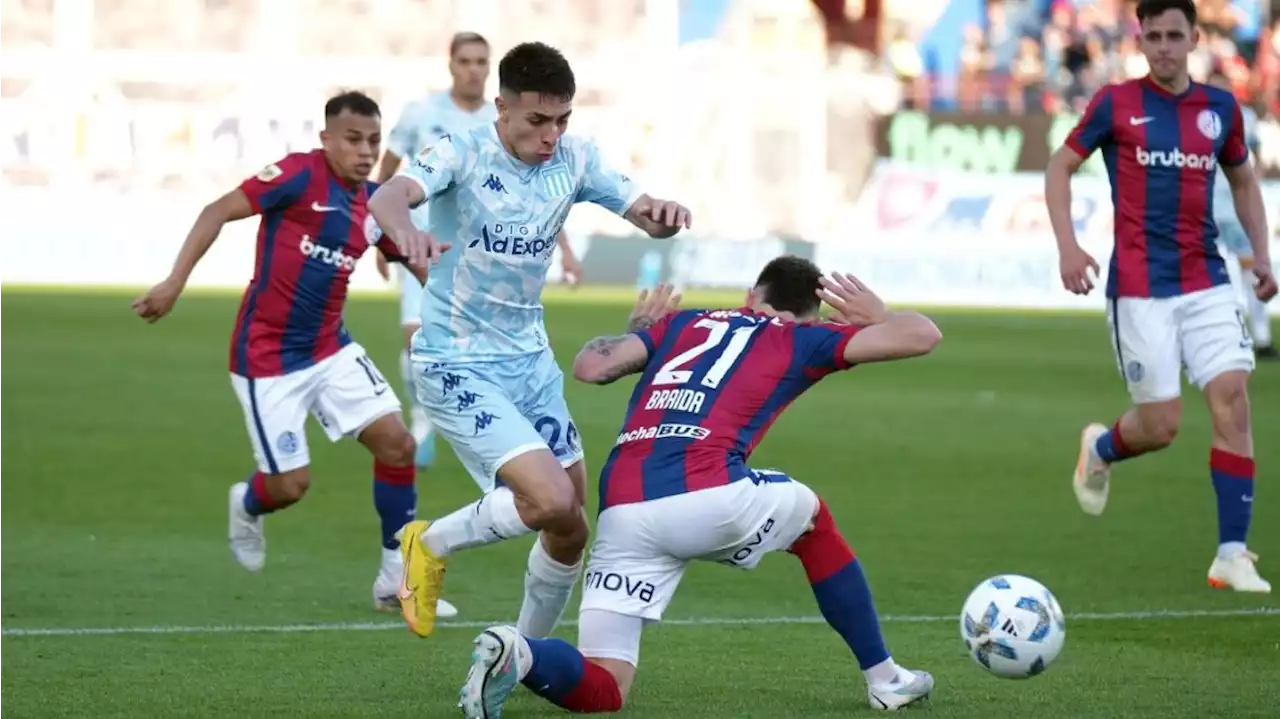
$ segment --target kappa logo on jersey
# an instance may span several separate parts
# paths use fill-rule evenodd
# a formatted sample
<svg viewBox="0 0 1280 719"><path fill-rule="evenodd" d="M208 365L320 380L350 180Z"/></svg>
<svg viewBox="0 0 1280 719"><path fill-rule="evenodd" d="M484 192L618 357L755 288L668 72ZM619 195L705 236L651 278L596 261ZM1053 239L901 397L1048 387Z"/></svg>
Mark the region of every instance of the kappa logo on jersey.
<svg viewBox="0 0 1280 719"><path fill-rule="evenodd" d="M475 248L482 245L486 252L518 256L544 256L549 257L555 248L555 240L549 240L538 237L530 238L509 235L493 237L490 233L487 225L481 228L482 237L474 239L468 244L468 248ZM521 231L527 231L527 228L522 226Z"/></svg>
<svg viewBox="0 0 1280 719"><path fill-rule="evenodd" d="M309 258L317 260L336 267L340 270L348 272L353 271L356 265L356 259L344 253L340 250L331 249L314 243L309 235L303 235L299 245L300 251Z"/></svg>
<svg viewBox="0 0 1280 719"><path fill-rule="evenodd" d="M628 596L647 603L652 602L657 587L651 582L636 579L614 572L588 571L583 578L583 589L602 589L606 591L624 593Z"/></svg>
<svg viewBox="0 0 1280 719"><path fill-rule="evenodd" d="M483 187L497 193L506 194L506 190L501 180L494 174L489 174L482 186Z"/></svg>
<svg viewBox="0 0 1280 719"><path fill-rule="evenodd" d="M711 431L702 427L693 425L669 423L656 426L643 427L619 434L615 444L619 445L631 442L672 437L688 438L696 440L701 440L711 436Z"/></svg>
<svg viewBox="0 0 1280 719"><path fill-rule="evenodd" d="M1199 170L1212 171L1217 170L1217 160L1215 156L1183 153L1178 147L1170 151L1147 150L1137 146L1136 151L1136 159L1139 165L1145 167L1187 168Z"/></svg>

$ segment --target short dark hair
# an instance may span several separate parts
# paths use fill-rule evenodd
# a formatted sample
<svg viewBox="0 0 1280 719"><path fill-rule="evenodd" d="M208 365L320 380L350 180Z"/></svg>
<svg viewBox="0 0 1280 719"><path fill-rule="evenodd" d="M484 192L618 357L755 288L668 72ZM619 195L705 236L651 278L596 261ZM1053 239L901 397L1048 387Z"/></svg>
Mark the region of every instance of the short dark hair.
<svg viewBox="0 0 1280 719"><path fill-rule="evenodd" d="M470 44L481 44L487 49L490 47L489 43L485 37L479 33L466 31L456 33L452 36L449 47L449 54L450 58L456 55L459 50L464 46Z"/></svg>
<svg viewBox="0 0 1280 719"><path fill-rule="evenodd" d="M377 102L363 92L353 90L343 92L330 98L326 103L324 109L324 116L326 121L336 117L345 111L364 117L381 117L380 110Z"/></svg>
<svg viewBox="0 0 1280 719"><path fill-rule="evenodd" d="M799 317L817 315L821 303L816 293L820 288L821 270L810 260L793 255L783 255L769 262L760 273L755 286L759 293L759 299L777 311L791 313Z"/></svg>
<svg viewBox="0 0 1280 719"><path fill-rule="evenodd" d="M1193 29L1197 22L1197 11L1193 0L1140 0L1136 9L1136 16L1140 22L1163 14L1175 9L1184 15Z"/></svg>
<svg viewBox="0 0 1280 719"><path fill-rule="evenodd" d="M515 93L533 92L565 101L571 100L576 93L576 84L573 72L566 58L556 49L541 42L530 42L517 45L505 54L499 65L499 90Z"/></svg>

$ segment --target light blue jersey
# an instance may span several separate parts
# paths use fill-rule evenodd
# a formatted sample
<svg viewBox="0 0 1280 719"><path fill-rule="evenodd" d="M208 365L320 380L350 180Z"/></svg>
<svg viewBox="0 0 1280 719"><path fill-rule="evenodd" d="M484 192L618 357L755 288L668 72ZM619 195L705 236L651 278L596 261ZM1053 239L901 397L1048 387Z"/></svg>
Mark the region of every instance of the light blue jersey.
<svg viewBox="0 0 1280 719"><path fill-rule="evenodd" d="M1215 222L1219 224L1232 223L1238 224L1238 219L1235 208L1231 188L1223 170L1219 168L1214 183L1214 191L1213 206ZM1251 154L1257 152L1259 141L1257 130L1257 115L1250 107L1240 106L1244 124L1243 130L1245 143Z"/></svg>
<svg viewBox="0 0 1280 719"><path fill-rule="evenodd" d="M461 364L502 361L541 352L548 347L540 299L558 235L574 203L590 201L622 216L640 194L628 177L608 167L594 142L574 136L562 137L552 159L533 167L522 163L505 150L493 124L446 136L399 171L422 186L427 199L430 232L452 246L429 271L420 313L422 328L414 338L412 352L415 361Z"/></svg>
<svg viewBox="0 0 1280 719"><path fill-rule="evenodd" d="M472 112L459 107L448 92L434 92L408 104L387 137L387 150L404 159L412 158L446 135L459 134L478 126L494 122L497 116L495 105L490 100ZM422 287L406 268L399 267L401 297L401 325L418 324L422 301ZM414 213L414 223L424 227L428 221L427 208L423 207Z"/></svg>

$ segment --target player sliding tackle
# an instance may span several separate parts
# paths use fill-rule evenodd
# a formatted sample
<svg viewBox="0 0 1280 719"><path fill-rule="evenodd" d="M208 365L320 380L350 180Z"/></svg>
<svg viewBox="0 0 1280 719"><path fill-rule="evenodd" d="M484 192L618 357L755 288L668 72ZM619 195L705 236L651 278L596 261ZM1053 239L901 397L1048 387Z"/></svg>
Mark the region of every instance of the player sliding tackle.
<svg viewBox="0 0 1280 719"><path fill-rule="evenodd" d="M1135 405L1109 428L1097 423L1085 427L1073 484L1081 509L1092 515L1102 514L1108 498L1111 465L1171 445L1181 420L1180 366L1205 395L1213 423L1210 472L1218 503L1219 549L1207 575L1211 587L1269 593L1271 585L1260 577L1245 543L1251 520L1255 472L1247 383L1254 366L1252 344L1223 259L1215 243L1218 233L1211 204L1215 172L1220 164L1230 185L1233 204L1253 249L1254 293L1263 302L1277 294L1266 237L1267 223L1259 183L1249 159L1240 107L1228 91L1189 81L1186 59L1197 42L1196 9L1191 0L1143 0L1137 5L1141 47L1152 71L1147 77L1104 88L1095 95L1078 126L1052 158L1045 179L1046 202L1057 241L1064 287L1079 295L1094 288L1089 272L1099 266L1076 242L1071 215L1070 177L1092 152L1102 148L1115 199L1116 246L1110 263L1106 291L1113 349Z"/></svg>
<svg viewBox="0 0 1280 719"><path fill-rule="evenodd" d="M670 237L691 224L688 210L676 203L656 200L639 192L629 178L609 168L592 142L565 134L576 86L571 67L559 52L538 42L515 46L499 63L498 122L442 138L376 192L369 207L379 224L414 263L431 262L412 357L417 395L437 431L446 438L469 473L488 492L480 500L434 522L411 522L402 529L405 569L400 597L404 618L413 632L425 638L433 631L447 557L458 551L540 531L530 553L519 626L527 635L544 636L553 630L575 585L589 530L582 509L586 478L582 447L563 395L563 377L547 341L540 298L557 236L575 202L593 202L617 213L654 238ZM414 225L409 211L426 202L432 234Z"/></svg>
<svg viewBox="0 0 1280 719"><path fill-rule="evenodd" d="M824 618L853 652L864 674L871 707L892 710L927 696L935 683L929 674L900 668L887 651L866 577L826 506L812 490L779 471L750 469L748 459L775 419L794 400L826 375L863 363L903 359L930 353L942 337L932 321L914 312L890 312L876 295L849 274L826 277L808 260L787 256L766 265L742 309L668 311L668 287L640 297L625 335L592 339L575 358L574 375L579 380L603 385L639 372L619 437L599 479L600 514L585 576L577 648L560 639L539 639L510 626L491 626L476 638L472 667L460 696L466 717L497 717L518 682L560 707L577 712L620 711L635 679L643 624L660 620L691 560L701 560L751 570L767 553L786 549L801 561ZM836 308L831 321L817 322L821 298Z"/></svg>

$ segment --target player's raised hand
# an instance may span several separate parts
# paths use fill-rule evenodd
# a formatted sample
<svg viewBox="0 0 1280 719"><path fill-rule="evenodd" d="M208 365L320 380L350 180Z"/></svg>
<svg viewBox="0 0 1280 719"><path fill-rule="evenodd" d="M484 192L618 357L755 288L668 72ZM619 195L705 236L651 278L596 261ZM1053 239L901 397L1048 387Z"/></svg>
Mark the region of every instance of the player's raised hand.
<svg viewBox="0 0 1280 719"><path fill-rule="evenodd" d="M639 295L628 322L628 328L632 331L649 327L655 324L667 314L678 309L682 294L674 292L674 288L671 284L660 283L651 294L648 289L643 289Z"/></svg>
<svg viewBox="0 0 1280 719"><path fill-rule="evenodd" d="M651 220L663 227L681 229L689 229L692 225L692 218L690 210L677 202L667 200L651 199L645 213Z"/></svg>
<svg viewBox="0 0 1280 719"><path fill-rule="evenodd" d="M175 304L183 289L183 284L170 277L154 286L132 303L132 309L137 315L149 323L154 323L169 313Z"/></svg>
<svg viewBox="0 0 1280 719"><path fill-rule="evenodd" d="M1259 300L1263 302L1267 302L1274 298L1277 294L1278 287L1276 278L1269 263L1256 263L1253 269L1255 280L1254 291Z"/></svg>
<svg viewBox="0 0 1280 719"><path fill-rule="evenodd" d="M840 324L869 325L878 324L888 318L889 312L885 304L880 298L853 275L845 273L832 273L831 278L820 278L821 287L817 292L818 296L834 309L830 319Z"/></svg>
<svg viewBox="0 0 1280 719"><path fill-rule="evenodd" d="M1093 257L1077 245L1061 252L1060 257L1060 273L1064 288L1077 295L1087 295L1094 287L1093 276L1097 276L1100 272L1100 267Z"/></svg>

